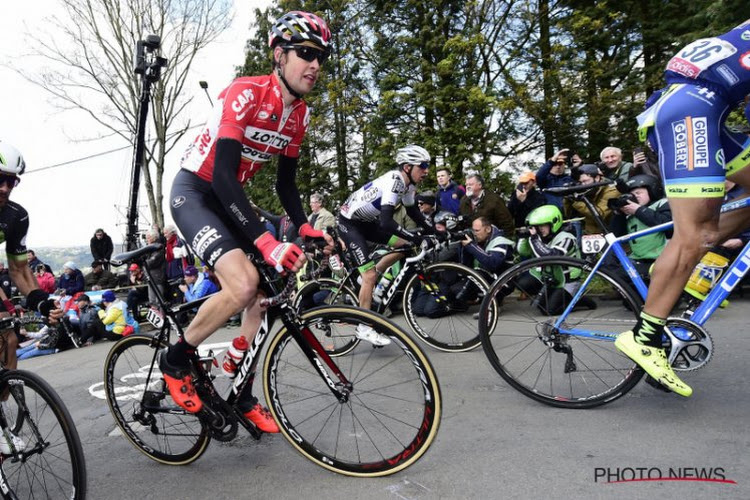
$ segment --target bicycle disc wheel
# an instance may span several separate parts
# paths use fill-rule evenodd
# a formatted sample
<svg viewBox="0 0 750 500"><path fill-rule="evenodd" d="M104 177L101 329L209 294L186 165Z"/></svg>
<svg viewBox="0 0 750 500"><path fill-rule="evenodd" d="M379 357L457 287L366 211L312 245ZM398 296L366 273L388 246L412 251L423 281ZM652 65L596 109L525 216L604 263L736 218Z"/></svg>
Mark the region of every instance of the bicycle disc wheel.
<svg viewBox="0 0 750 500"><path fill-rule="evenodd" d="M293 307L300 312L322 305L343 305L356 306L358 302L358 296L352 289L336 280L325 278L321 278L314 282L309 282L298 291L294 298ZM337 331L322 323L311 329L330 356L338 356L348 353L355 347L359 340L351 331Z"/></svg>
<svg viewBox="0 0 750 500"><path fill-rule="evenodd" d="M441 394L435 373L428 359L416 344L394 324L382 317L361 309L341 306L330 306L307 311L299 319L303 331L319 324L329 324L334 329L353 331L360 322L391 338L391 344L375 349L372 344L362 341L347 355L333 360L352 385L348 400L342 403L329 390L328 384L304 354L290 332L284 326L271 341L264 364L264 387L269 407L286 439L306 457L324 468L349 476L372 477L388 475L408 467L419 459L431 445L437 432L441 416ZM334 382L338 379L321 359L315 363L327 371Z"/></svg>
<svg viewBox="0 0 750 500"><path fill-rule="evenodd" d="M86 466L80 439L70 414L61 399L48 383L35 374L21 370L4 371L0 377L0 390L9 396L1 405L6 421L15 423L13 442L19 455L18 459L11 453L3 453L0 459L5 486L16 495L11 498L82 499L86 497Z"/></svg>
<svg viewBox="0 0 750 500"><path fill-rule="evenodd" d="M567 408L590 408L615 400L625 394L636 385L644 373L635 363L616 349L614 342L616 335L634 327L642 301L617 277L600 269L589 284L580 300L557 329L554 325L586 278L591 274L591 265L579 259L556 257L527 260L513 267L498 278L485 298L479 320L480 334L485 353L493 367L510 385L528 397L553 406ZM493 322L490 301L501 304L497 320Z"/></svg>
<svg viewBox="0 0 750 500"><path fill-rule="evenodd" d="M423 273L416 273L409 281L404 289L403 304L404 315L412 331L418 339L439 350L449 352L462 352L472 350L480 345L478 322L475 316L479 311L481 303L489 287L485 279L477 271L459 264L447 262L442 262L427 266ZM431 294L436 293L439 299Z"/></svg>
<svg viewBox="0 0 750 500"><path fill-rule="evenodd" d="M156 347L152 346L153 338L141 335L131 335L120 340L112 347L105 361L105 390L108 406L118 426L126 438L139 450L153 460L170 465L183 465L191 463L201 456L211 440L206 426L194 415L184 411L171 399L155 360Z"/></svg>

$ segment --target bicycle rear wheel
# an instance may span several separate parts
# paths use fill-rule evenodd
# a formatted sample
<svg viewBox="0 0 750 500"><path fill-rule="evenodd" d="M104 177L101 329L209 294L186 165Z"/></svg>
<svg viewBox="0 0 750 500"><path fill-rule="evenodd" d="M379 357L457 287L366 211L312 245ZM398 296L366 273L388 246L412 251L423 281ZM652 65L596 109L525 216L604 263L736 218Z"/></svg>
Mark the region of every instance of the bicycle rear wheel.
<svg viewBox="0 0 750 500"><path fill-rule="evenodd" d="M352 289L340 282L329 278L321 278L313 282L308 282L296 293L293 303L293 308L300 312L322 305L343 305L354 306L358 305L358 296ZM340 331L335 330L324 324L320 324L311 329L330 356L338 356L348 353L355 347L359 340L352 332Z"/></svg>
<svg viewBox="0 0 750 500"><path fill-rule="evenodd" d="M81 443L73 421L63 402L49 384L34 373L18 370L7 370L0 375L0 393L9 395L2 403L2 412L9 427L1 430L6 436L11 431L17 438L13 440L18 456L11 453L1 453L0 464L3 484L0 484L0 491L8 498L39 498L82 499L86 497L86 467ZM6 487L15 497L5 492Z"/></svg>
<svg viewBox="0 0 750 500"><path fill-rule="evenodd" d="M417 273L411 277L404 290L403 303L404 314L411 329L418 339L439 350L449 352L464 352L474 349L480 345L478 322L473 316L479 312L481 302L489 288L488 282L476 271L460 264L445 262L441 262L427 266L423 273ZM439 295L439 301L434 297L433 293Z"/></svg>
<svg viewBox="0 0 750 500"><path fill-rule="evenodd" d="M601 269L596 274L575 307L563 320L558 329L554 325L582 283L591 273L592 266L582 260L563 257L530 259L515 266L499 277L485 298L479 318L480 336L485 353L493 367L510 385L528 397L553 406L567 408L589 408L610 402L624 395L638 383L644 373L635 363L615 349L614 340L618 333L634 328L642 301L617 277ZM497 321L488 305L493 303L501 304Z"/></svg>
<svg viewBox="0 0 750 500"><path fill-rule="evenodd" d="M157 350L166 346L147 336L131 335L120 340L112 347L105 361L105 390L108 406L118 426L126 438L140 451L153 460L169 465L183 465L191 463L201 456L211 440L206 426L194 415L184 411L172 400L156 363L155 354Z"/></svg>
<svg viewBox="0 0 750 500"><path fill-rule="evenodd" d="M349 476L368 477L383 476L397 472L416 462L429 448L438 430L441 414L441 395L437 379L429 360L415 343L394 324L382 317L361 309L341 306L331 306L310 310L298 318L303 331L325 323L337 330L353 331L360 322L391 338L391 344L379 349L367 342L361 342L348 354L333 360L353 386L347 402L341 403L330 391L327 383L303 353L291 333L284 326L271 341L264 364L264 387L269 407L286 439L306 457L324 468ZM333 380L338 380L322 360L317 363L326 369Z"/></svg>

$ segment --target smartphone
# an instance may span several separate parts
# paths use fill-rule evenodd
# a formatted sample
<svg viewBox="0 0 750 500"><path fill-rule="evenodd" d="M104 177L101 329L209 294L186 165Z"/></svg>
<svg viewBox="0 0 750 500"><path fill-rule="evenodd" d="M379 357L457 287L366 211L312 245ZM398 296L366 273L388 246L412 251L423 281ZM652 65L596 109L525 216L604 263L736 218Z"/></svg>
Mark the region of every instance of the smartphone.
<svg viewBox="0 0 750 500"><path fill-rule="evenodd" d="M523 184L518 184L516 187L517 190L521 192L525 192L525 185Z"/></svg>

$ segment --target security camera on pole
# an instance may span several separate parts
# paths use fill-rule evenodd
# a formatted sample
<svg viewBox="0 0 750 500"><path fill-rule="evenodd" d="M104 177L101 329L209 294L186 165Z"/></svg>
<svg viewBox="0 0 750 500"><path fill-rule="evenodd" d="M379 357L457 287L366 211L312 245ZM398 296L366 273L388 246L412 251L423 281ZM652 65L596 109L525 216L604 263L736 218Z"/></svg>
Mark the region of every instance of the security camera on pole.
<svg viewBox="0 0 750 500"><path fill-rule="evenodd" d="M136 249L138 245L137 233L138 227L138 196L140 181L140 174L143 163L145 144L145 134L146 122L151 94L151 85L160 79L162 68L168 67L168 60L160 56L161 38L157 35L148 35L145 40L141 40L136 43L134 73L141 76L141 91L133 163L131 182L131 191L128 214L126 242L128 251Z"/></svg>

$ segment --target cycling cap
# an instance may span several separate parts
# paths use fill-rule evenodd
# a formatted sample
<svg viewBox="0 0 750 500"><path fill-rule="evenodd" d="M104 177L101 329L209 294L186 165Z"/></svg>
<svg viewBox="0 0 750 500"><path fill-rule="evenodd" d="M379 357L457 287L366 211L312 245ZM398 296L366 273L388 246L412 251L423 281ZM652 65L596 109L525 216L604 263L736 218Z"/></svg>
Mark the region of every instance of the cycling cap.
<svg viewBox="0 0 750 500"><path fill-rule="evenodd" d="M554 205L544 205L532 211L527 217L526 222L528 226L538 226L548 224L551 226L551 232L556 233L561 229L563 222L562 212Z"/></svg>
<svg viewBox="0 0 750 500"><path fill-rule="evenodd" d="M0 172L19 176L24 173L26 165L20 152L16 148L5 142L0 142Z"/></svg>
<svg viewBox="0 0 750 500"><path fill-rule="evenodd" d="M626 183L628 192L640 187L646 188L651 202L654 202L662 197L662 193L661 182L654 176L646 174L641 174L631 177Z"/></svg>
<svg viewBox="0 0 750 500"><path fill-rule="evenodd" d="M450 212L446 211L440 211L435 215L433 220L435 224L444 224L448 230L452 230L456 228L458 221L458 217L454 214Z"/></svg>
<svg viewBox="0 0 750 500"><path fill-rule="evenodd" d="M331 37L331 33L325 21L316 15L308 12L298 11L290 11L276 20L269 33L269 47L273 48L280 43L297 44L307 41L312 42L325 50L329 50L329 42Z"/></svg>
<svg viewBox="0 0 750 500"><path fill-rule="evenodd" d="M411 144L399 149L396 155L396 163L400 166L405 164L418 165L424 162L429 162L431 158L427 150L419 146Z"/></svg>

